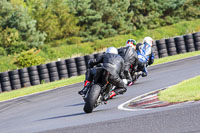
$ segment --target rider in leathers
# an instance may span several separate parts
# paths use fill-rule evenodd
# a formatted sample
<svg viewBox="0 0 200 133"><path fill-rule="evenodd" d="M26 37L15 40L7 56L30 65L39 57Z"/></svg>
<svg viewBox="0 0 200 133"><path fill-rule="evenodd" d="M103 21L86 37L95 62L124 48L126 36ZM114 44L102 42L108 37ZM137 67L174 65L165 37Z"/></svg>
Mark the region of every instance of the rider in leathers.
<svg viewBox="0 0 200 133"><path fill-rule="evenodd" d="M141 77L144 77L148 75L147 66L153 64L154 60L154 50L152 46L153 44L153 39L150 37L145 37L143 41L143 43L138 43L136 46L136 48L138 56L139 62L138 66L138 70L142 71L141 75L143 76Z"/></svg>
<svg viewBox="0 0 200 133"><path fill-rule="evenodd" d="M138 58L137 54L135 50L136 50L136 41L132 39L128 39L126 43L126 47L123 47L119 49L118 50L119 55L122 56L123 60L124 58L125 67L124 72L126 80L127 78L128 84L129 86L133 84L132 80L133 82L133 80L129 70L131 66L133 70L134 68L134 71L136 71L138 64Z"/></svg>
<svg viewBox="0 0 200 133"><path fill-rule="evenodd" d="M80 92L79 90L79 94L84 95L87 91L88 87L86 86L92 82L93 78L96 73L97 72L94 72L99 70L96 68L91 68L96 65L101 64L103 68L107 70L110 74L108 81L115 86L116 86L116 90L115 88L114 91L115 95L119 94L123 94L127 90L126 85L121 78L122 77L124 77L124 61L121 56L118 55L118 53L117 49L113 47L109 47L106 52L106 53L96 59L90 60L88 64L91 69L90 69L88 73L86 73L86 80L87 84Z"/></svg>

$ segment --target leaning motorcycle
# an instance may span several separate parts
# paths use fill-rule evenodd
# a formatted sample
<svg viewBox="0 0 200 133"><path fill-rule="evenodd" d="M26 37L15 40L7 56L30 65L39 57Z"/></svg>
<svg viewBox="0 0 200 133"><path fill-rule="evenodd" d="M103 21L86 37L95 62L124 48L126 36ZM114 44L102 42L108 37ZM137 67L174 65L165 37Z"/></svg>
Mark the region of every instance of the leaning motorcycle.
<svg viewBox="0 0 200 133"><path fill-rule="evenodd" d="M87 92L85 96L84 97L85 104L83 109L85 113L91 113L93 110L95 108L101 104L106 104L108 99L109 99L109 95L112 90L114 86L110 83L109 84L108 80L110 73L107 71L102 67L99 67L94 69L98 69L98 70L94 76L94 80L92 82L88 87L89 87Z"/></svg>

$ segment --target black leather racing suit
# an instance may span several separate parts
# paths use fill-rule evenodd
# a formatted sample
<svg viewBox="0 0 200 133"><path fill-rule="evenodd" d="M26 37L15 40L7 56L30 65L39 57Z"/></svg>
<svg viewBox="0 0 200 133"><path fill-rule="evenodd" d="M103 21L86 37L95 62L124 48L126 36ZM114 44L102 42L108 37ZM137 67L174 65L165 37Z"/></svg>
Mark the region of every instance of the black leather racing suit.
<svg viewBox="0 0 200 133"><path fill-rule="evenodd" d="M123 94L127 89L126 90L126 85L121 78L122 77L124 77L124 61L120 55L115 54L106 53L104 54L96 59L97 60L93 60L88 64L90 67L94 67L93 66L101 63L104 69L106 69L111 75L109 76L108 81L115 86L116 86L116 89L114 90L116 93L117 94ZM94 74L91 74L94 72L89 72L90 74L89 73L88 78L86 75L87 80L91 81L94 79L92 78ZM92 68L90 71L94 71Z"/></svg>
<svg viewBox="0 0 200 133"><path fill-rule="evenodd" d="M129 82L132 81L132 77L129 70L132 64L133 69L132 67L132 69L136 70L138 65L138 57L136 52L132 47L128 46L129 47L123 47L119 49L118 50L119 55L124 59L125 68L124 69L124 73L125 77Z"/></svg>

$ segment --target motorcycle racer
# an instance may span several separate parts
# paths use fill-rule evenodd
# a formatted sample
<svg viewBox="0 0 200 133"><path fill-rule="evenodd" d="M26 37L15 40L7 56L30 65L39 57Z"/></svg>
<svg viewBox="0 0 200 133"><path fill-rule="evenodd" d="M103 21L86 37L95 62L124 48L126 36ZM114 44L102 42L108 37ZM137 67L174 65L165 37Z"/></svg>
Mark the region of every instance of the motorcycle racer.
<svg viewBox="0 0 200 133"><path fill-rule="evenodd" d="M131 69L137 70L138 62L138 57L136 51L136 44L137 44L135 40L133 39L128 39L126 43L126 47L123 47L119 49L118 50L119 55L124 59L125 66L125 70L124 71L125 77L128 81L128 84L129 86L133 84L132 80L133 82L133 80L129 70L131 66L133 68Z"/></svg>
<svg viewBox="0 0 200 133"><path fill-rule="evenodd" d="M86 73L86 79L84 87L81 91L77 92L81 95L85 95L86 94L89 87L88 87L92 81L93 80L93 76L97 73L95 72L99 70L95 68L93 68L93 66L101 64L102 67L110 73L110 75L108 81L116 87L112 92L113 94L110 95L114 96L119 94L123 94L127 89L126 90L126 85L121 78L122 77L124 77L124 61L121 56L118 55L118 52L116 48L114 47L109 47L104 54L96 59L93 59L88 62L88 65L90 69Z"/></svg>
<svg viewBox="0 0 200 133"><path fill-rule="evenodd" d="M142 71L141 75L143 76L141 77L144 77L148 75L147 66L153 64L154 60L154 50L152 46L153 44L153 39L150 37L145 37L143 41L143 43L138 43L136 46L136 48L138 56L139 61L138 66L138 70Z"/></svg>

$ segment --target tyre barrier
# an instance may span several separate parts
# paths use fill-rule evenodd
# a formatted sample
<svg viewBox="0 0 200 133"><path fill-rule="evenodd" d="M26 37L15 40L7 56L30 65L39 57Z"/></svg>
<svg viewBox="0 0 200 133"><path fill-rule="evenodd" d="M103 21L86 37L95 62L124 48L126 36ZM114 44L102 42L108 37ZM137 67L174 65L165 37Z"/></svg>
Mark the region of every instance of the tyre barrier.
<svg viewBox="0 0 200 133"><path fill-rule="evenodd" d="M32 67L28 67L28 71L30 80L32 86L40 84L39 75L38 71L37 66L30 66Z"/></svg>
<svg viewBox="0 0 200 133"><path fill-rule="evenodd" d="M57 61L56 63L58 71L59 79L62 79L70 77L68 76L68 72L66 62L67 61L63 60L61 61Z"/></svg>
<svg viewBox="0 0 200 133"><path fill-rule="evenodd" d="M2 92L7 91L11 91L12 89L10 81L9 73L7 72L2 72L4 73L0 73L1 86Z"/></svg>
<svg viewBox="0 0 200 133"><path fill-rule="evenodd" d="M168 55L171 56L178 54L177 53L176 45L175 42L174 38L168 38L167 40L166 38L166 43Z"/></svg>
<svg viewBox="0 0 200 133"><path fill-rule="evenodd" d="M13 90L22 88L21 87L21 85L20 78L18 70L15 70L7 72L9 73L10 81L12 89Z"/></svg>
<svg viewBox="0 0 200 133"><path fill-rule="evenodd" d="M38 65L37 68L39 73L40 83L43 84L41 83L46 83L50 82L49 72L47 66L47 64L40 64L42 65Z"/></svg>
<svg viewBox="0 0 200 133"><path fill-rule="evenodd" d="M29 75L28 70L28 68L22 68L24 69L19 69L19 73L21 84L22 89L23 87L27 87L31 86Z"/></svg>
<svg viewBox="0 0 200 133"><path fill-rule="evenodd" d="M155 41L158 49L158 52L159 58L166 57L168 56L167 47L166 46L165 39L160 39L162 40L157 40Z"/></svg>
<svg viewBox="0 0 200 133"><path fill-rule="evenodd" d="M49 77L51 82L59 80L58 70L57 67L56 62L50 62L52 63L48 63L47 66L49 74Z"/></svg>
<svg viewBox="0 0 200 133"><path fill-rule="evenodd" d="M186 53L186 50L184 38L183 36L178 36L180 37L175 37L175 41L178 55L179 54L184 53Z"/></svg>
<svg viewBox="0 0 200 133"><path fill-rule="evenodd" d="M0 83L0 94L2 92L1 81Z"/></svg>
<svg viewBox="0 0 200 133"><path fill-rule="evenodd" d="M85 74L86 70L86 64L85 59L82 55L82 57L79 57L75 58L77 69L78 75L82 75Z"/></svg>
<svg viewBox="0 0 200 133"><path fill-rule="evenodd" d="M200 32L196 32L198 33L193 33L194 44L195 46L195 50L200 50Z"/></svg>
<svg viewBox="0 0 200 133"><path fill-rule="evenodd" d="M66 59L66 63L68 70L68 75L69 77L78 76L77 68L75 60L75 58L69 58L71 59Z"/></svg>
<svg viewBox="0 0 200 133"><path fill-rule="evenodd" d="M186 46L186 50L187 52L191 52L195 51L194 40L193 39L193 35L191 34L186 34L188 35L184 35L185 44Z"/></svg>
<svg viewBox="0 0 200 133"><path fill-rule="evenodd" d="M90 59L96 59L101 56L104 52L101 53L91 54L79 57L67 59L55 62L53 62L36 66L32 66L27 68L19 69L11 71L3 72L0 73L0 93L5 91L9 91L22 88L40 84L45 83L51 82L63 79L85 74L86 70L88 69L88 65L87 65ZM155 51L155 58L160 58L168 56L172 56L178 54L200 50L200 32L195 32L197 33L182 35L184 36L179 36L172 38L168 38L154 41L153 47Z"/></svg>

